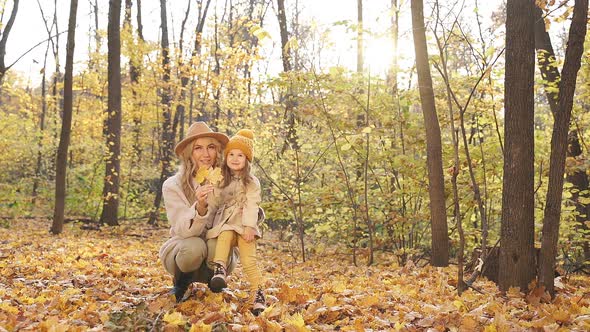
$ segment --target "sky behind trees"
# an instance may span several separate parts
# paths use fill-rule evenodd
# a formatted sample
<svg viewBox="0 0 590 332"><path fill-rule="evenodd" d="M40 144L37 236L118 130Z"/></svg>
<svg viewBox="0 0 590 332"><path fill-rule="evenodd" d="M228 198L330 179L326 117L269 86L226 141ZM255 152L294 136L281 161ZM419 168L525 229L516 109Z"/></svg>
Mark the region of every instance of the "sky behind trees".
<svg viewBox="0 0 590 332"><path fill-rule="evenodd" d="M355 32L350 26L356 24L356 0L325 0L321 1L307 0L298 0L297 4L301 13L299 17L300 23L307 24L317 29L318 34L327 32L330 37L317 63L324 69L336 65L340 65L351 69L356 67L356 45ZM384 76L393 53L393 48L387 34L391 24L391 0L372 0L363 2L364 22L367 32L365 36L365 62L371 75ZM48 22L53 14L54 4L52 0L29 0L20 2L19 9L14 26L9 37L6 57L8 65L12 63L36 44L48 38L39 7L40 3ZM89 1L79 1L75 56L75 68L85 64L89 48L94 46L94 14ZM280 58L280 41L278 23L276 17L276 2L272 1L262 26L269 33L270 38L263 41L261 54L270 61L266 63L268 74L275 74L281 71ZM414 59L412 44L409 2L401 0L399 50L401 67L411 67ZM20 72L35 86L39 85L46 43L42 43L18 61L12 69ZM160 33L159 0L142 0L142 16L145 39L158 43ZM181 24L188 1L176 0L168 2L168 15L171 41L178 43ZM62 70L65 63L65 48L69 1L59 0L57 11L59 29L59 48ZM493 11L501 5L504 0L478 1L479 11L484 25L489 22ZM99 0L99 27L103 35L103 47L106 51L106 30L108 11L108 0ZM196 24L196 2L193 0L186 34L192 38L192 29ZM217 0L212 3L220 17L223 13L224 1ZM463 11L470 16L475 16L471 1L467 1ZM211 32L214 16L212 11L207 19L208 23L205 28L205 34ZM54 68L53 57L50 50L48 57L48 68ZM286 3L288 13L293 13L295 1ZM134 28L136 25L136 0L135 0L132 14ZM6 13L12 8L12 1L6 1ZM431 12L431 8L425 6L425 15Z"/></svg>

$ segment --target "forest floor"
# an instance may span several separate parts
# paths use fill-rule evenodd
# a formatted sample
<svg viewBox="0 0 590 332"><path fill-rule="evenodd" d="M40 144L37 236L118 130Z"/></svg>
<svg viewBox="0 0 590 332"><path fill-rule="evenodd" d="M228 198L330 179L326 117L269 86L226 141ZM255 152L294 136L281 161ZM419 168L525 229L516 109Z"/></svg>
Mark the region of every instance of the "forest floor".
<svg viewBox="0 0 590 332"><path fill-rule="evenodd" d="M168 228L152 228L136 223L95 231L79 229L81 224L70 223L65 225L63 235L51 236L48 232L51 223L46 220L14 220L9 222L9 228L0 228L0 331L74 331L95 330L128 331L132 330L163 331L418 331L507 331L522 330L545 331L590 331L590 278L573 275L558 281L558 297L550 303L541 294L523 294L514 289L502 295L493 283L486 280L477 280L476 285L482 293L469 290L458 296L456 288L456 267L441 268L419 267L411 263L399 268L393 257L379 256L376 266L352 266L350 256L335 253L334 248L316 252L305 262L296 262L285 243L264 239L259 241L260 263L268 280L267 297L270 307L257 318L250 313L251 299L240 268L229 278L229 290L218 294L211 293L203 284L193 284L188 300L178 305L170 294L171 281L158 260L158 248L168 237Z"/></svg>

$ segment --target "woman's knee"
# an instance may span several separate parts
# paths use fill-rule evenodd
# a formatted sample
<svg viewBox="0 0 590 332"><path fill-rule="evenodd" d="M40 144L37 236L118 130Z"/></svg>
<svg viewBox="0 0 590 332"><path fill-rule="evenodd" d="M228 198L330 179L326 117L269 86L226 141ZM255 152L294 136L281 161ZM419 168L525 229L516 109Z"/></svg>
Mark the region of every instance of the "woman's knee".
<svg viewBox="0 0 590 332"><path fill-rule="evenodd" d="M197 270L206 258L207 256L207 246L204 240L200 238L194 237L182 240L179 244L175 259L177 265L179 269L183 272L191 272Z"/></svg>

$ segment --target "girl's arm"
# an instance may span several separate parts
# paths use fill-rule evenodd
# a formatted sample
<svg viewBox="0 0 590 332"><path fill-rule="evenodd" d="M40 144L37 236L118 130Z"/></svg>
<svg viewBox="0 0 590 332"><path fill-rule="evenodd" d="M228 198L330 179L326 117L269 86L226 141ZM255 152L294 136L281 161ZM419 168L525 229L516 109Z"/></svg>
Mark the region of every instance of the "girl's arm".
<svg viewBox="0 0 590 332"><path fill-rule="evenodd" d="M257 230L258 212L259 207L261 200L261 188L259 180L254 176L253 179L246 189L246 203L243 209L242 220L243 226L250 227Z"/></svg>

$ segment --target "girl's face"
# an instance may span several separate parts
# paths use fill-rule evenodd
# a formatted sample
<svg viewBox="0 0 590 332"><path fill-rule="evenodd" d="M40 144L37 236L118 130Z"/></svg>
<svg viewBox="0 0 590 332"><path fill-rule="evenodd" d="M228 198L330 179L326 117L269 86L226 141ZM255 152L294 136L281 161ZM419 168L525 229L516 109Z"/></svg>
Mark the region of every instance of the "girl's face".
<svg viewBox="0 0 590 332"><path fill-rule="evenodd" d="M229 167L232 173L233 174L237 174L235 173L239 172L245 168L246 164L246 157L244 153L239 149L233 149L228 152L226 159L227 166Z"/></svg>
<svg viewBox="0 0 590 332"><path fill-rule="evenodd" d="M196 139L193 145L192 157L198 168L203 167L210 167L216 163L217 153L217 146L218 142L214 138L206 137Z"/></svg>

